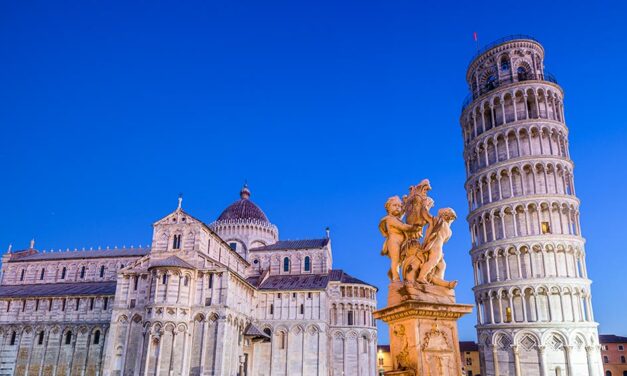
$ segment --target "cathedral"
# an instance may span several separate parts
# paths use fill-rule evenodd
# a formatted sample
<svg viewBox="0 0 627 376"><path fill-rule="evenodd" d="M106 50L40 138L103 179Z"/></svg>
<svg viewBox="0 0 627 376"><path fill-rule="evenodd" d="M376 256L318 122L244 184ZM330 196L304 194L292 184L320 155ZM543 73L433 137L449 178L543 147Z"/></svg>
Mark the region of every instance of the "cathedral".
<svg viewBox="0 0 627 376"><path fill-rule="evenodd" d="M0 375L222 375L226 376L315 375L342 375L371 376L376 374L377 331L372 313L376 308L376 287L353 277L340 269L333 269L331 241L328 234L323 239L279 240L278 229L251 199L248 187L244 186L237 201L225 209L213 223L207 224L183 211L180 198L178 208L153 224L152 244L148 247L56 252L38 251L32 241L28 249L8 251L2 258L2 275L0 293Z"/></svg>

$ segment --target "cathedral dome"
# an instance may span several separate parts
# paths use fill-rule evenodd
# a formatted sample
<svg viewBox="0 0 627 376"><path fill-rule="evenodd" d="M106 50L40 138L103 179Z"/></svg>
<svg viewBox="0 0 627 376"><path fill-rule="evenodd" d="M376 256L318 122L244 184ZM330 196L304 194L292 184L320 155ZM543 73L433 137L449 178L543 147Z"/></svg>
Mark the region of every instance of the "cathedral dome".
<svg viewBox="0 0 627 376"><path fill-rule="evenodd" d="M251 220L255 220L266 223L270 223L264 212L254 203L250 199L250 191L246 184L240 192L240 199L234 202L223 211L218 218L217 221L232 221Z"/></svg>

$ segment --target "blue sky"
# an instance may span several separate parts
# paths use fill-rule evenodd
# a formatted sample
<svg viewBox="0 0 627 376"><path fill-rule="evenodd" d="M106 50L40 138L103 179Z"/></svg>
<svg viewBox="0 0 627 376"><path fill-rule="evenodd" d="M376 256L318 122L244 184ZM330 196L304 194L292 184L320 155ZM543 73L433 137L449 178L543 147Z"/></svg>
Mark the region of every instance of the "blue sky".
<svg viewBox="0 0 627 376"><path fill-rule="evenodd" d="M481 45L510 34L526 33L542 41L546 51L545 67L554 74L566 92L565 109L581 211L595 314L602 333L627 334L623 313L627 310L625 228L627 174L623 150L627 142L625 114L626 4L619 2L546 2L539 6L509 3L396 1L336 1L74 2L2 2L0 10L0 148L0 246L26 247L34 236L40 249L149 243L152 222L175 208L179 191L184 193L184 209L209 223L232 201L247 178L253 197L286 239L322 237L326 226L331 226L335 267L380 286L380 306L386 300L388 260L378 255L383 239L376 229L386 197L405 193L409 185L430 177L437 207L452 206L460 214L446 252L449 278L459 279L458 302L473 303L466 197L461 133L458 119L467 88L464 80L466 67L476 48L471 34L477 30ZM475 339L474 314L459 321L461 339ZM381 327L380 342L387 342L387 327Z"/></svg>

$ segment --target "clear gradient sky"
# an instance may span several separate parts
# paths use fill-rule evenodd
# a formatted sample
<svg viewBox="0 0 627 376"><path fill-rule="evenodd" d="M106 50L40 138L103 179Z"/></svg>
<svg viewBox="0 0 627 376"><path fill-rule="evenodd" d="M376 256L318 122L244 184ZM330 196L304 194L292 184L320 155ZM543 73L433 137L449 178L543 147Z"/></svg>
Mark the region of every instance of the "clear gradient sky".
<svg viewBox="0 0 627 376"><path fill-rule="evenodd" d="M0 245L24 248L33 236L39 249L148 244L151 237L151 223L176 208L178 192L184 192L184 209L209 223L236 198L244 180L248 179L254 200L279 228L282 239L322 237L326 226L331 227L335 266L380 287L379 306L386 302L388 260L378 255L383 239L376 228L386 199L427 177L431 179L436 207L453 206L460 216L446 250L449 278L459 279L458 302L473 303L464 167L459 119L461 102L466 95L465 69L476 48L471 34L477 30L481 45L510 34L526 33L540 39L546 50L545 68L554 74L565 91L565 109L581 211L595 315L601 332L626 335L627 285L625 236L627 225L626 112L627 11L626 2L522 2L326 1L230 1L141 1L3 1L0 5ZM461 339L475 339L474 314L459 321ZM380 343L387 342L387 328L380 325Z"/></svg>

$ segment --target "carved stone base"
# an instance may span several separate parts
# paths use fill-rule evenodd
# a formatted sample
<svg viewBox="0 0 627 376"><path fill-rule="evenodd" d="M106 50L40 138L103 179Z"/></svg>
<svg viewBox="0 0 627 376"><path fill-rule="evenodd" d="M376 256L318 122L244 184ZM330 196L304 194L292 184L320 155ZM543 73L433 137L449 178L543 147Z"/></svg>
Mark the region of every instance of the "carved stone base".
<svg viewBox="0 0 627 376"><path fill-rule="evenodd" d="M457 326L457 320L462 316L471 312L473 306L463 304L430 302L414 300L406 300L398 304L379 310L374 313L375 318L382 320L389 325L390 335L390 348L394 371L386 372L385 376L404 376L409 375L432 376L461 376L461 364Z"/></svg>
<svg viewBox="0 0 627 376"><path fill-rule="evenodd" d="M400 281L390 282L388 289L388 307L399 304L403 302L412 300L426 302L450 304L455 304L455 293L453 289L427 284L411 283Z"/></svg>
<svg viewBox="0 0 627 376"><path fill-rule="evenodd" d="M415 374L413 371L409 370L406 370L402 371L388 371L383 374L386 376L415 376Z"/></svg>

